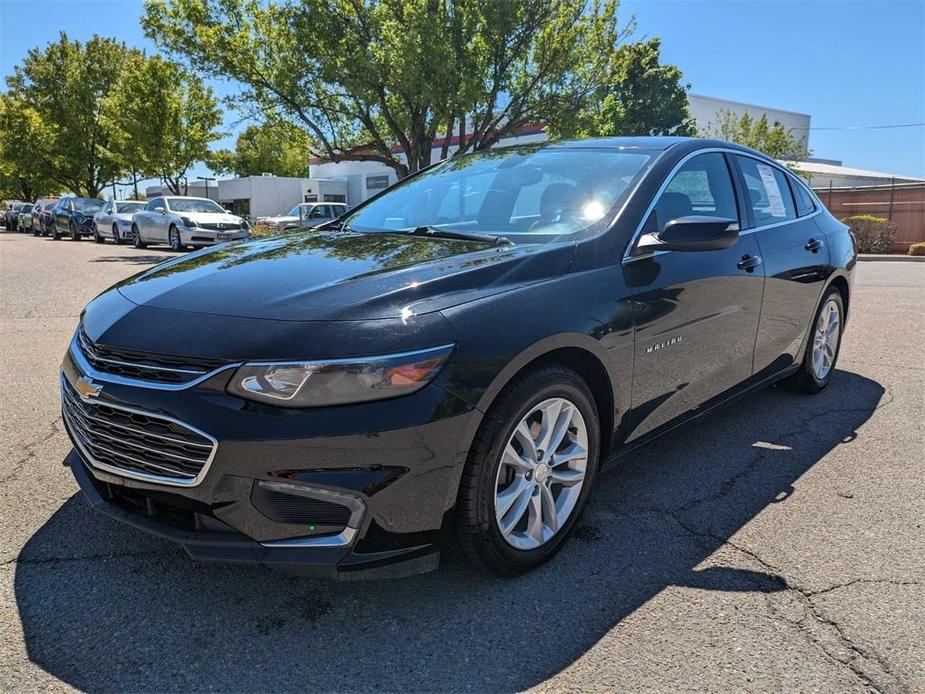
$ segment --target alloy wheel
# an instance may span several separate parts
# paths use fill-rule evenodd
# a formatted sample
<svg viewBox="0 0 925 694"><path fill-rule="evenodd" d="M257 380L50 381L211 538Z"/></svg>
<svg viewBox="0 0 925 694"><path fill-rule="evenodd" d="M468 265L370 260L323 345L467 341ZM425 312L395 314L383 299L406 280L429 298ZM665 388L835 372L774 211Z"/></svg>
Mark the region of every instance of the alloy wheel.
<svg viewBox="0 0 925 694"><path fill-rule="evenodd" d="M182 251L182 245L180 236L179 232L175 227L171 227L169 234L169 240L171 249L175 251Z"/></svg>
<svg viewBox="0 0 925 694"><path fill-rule="evenodd" d="M816 378L821 381L827 377L834 362L839 340L840 328L840 313L838 303L833 299L829 299L819 314L815 328L813 341L812 364L813 372Z"/></svg>
<svg viewBox="0 0 925 694"><path fill-rule="evenodd" d="M496 478L494 500L497 526L506 542L520 551L537 549L552 539L566 523L575 509L584 483L588 457L588 430L578 406L564 398L558 397L545 400L532 407L516 426L503 451Z"/></svg>

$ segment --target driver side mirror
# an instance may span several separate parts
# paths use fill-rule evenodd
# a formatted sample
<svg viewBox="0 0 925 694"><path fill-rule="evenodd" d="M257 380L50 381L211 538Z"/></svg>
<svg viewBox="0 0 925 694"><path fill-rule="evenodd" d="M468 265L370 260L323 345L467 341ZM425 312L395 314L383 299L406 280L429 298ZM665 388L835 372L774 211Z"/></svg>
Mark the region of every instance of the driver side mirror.
<svg viewBox="0 0 925 694"><path fill-rule="evenodd" d="M691 215L670 220L660 232L642 235L637 245L637 251L649 252L658 250L699 251L721 250L731 247L738 238L739 224L735 219L695 215Z"/></svg>

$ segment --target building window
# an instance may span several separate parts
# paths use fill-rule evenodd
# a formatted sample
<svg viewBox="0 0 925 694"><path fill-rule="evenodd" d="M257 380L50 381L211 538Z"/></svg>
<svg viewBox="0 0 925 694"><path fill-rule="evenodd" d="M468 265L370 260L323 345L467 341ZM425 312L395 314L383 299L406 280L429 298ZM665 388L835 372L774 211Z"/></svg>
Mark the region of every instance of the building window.
<svg viewBox="0 0 925 694"><path fill-rule="evenodd" d="M304 197L304 202L317 202L318 200L318 196L313 194L306 194Z"/></svg>
<svg viewBox="0 0 925 694"><path fill-rule="evenodd" d="M328 194L323 194L323 201L328 202L337 202L346 203L346 195Z"/></svg>
<svg viewBox="0 0 925 694"><path fill-rule="evenodd" d="M366 187L368 190L388 188L389 183L389 179L388 175L374 175L372 176L367 176L366 181Z"/></svg>

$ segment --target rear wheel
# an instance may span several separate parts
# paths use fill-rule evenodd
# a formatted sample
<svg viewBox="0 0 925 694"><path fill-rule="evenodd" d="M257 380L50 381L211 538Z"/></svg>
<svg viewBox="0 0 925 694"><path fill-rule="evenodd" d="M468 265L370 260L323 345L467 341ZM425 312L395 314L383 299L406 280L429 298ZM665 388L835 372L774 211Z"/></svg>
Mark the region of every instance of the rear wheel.
<svg viewBox="0 0 925 694"><path fill-rule="evenodd" d="M812 394L817 393L827 386L834 372L839 352L844 322L844 302L840 291L834 287L830 287L823 297L811 328L800 369L782 382L783 386L791 390Z"/></svg>
<svg viewBox="0 0 925 694"><path fill-rule="evenodd" d="M146 244L143 241L141 237L140 232L137 226L133 224L132 229L132 234L133 244L136 249L142 249L146 248Z"/></svg>
<svg viewBox="0 0 925 694"><path fill-rule="evenodd" d="M600 428L595 402L586 384L575 372L560 366L552 365L531 370L518 377L498 398L486 416L472 446L460 486L455 516L455 525L462 549L471 560L499 574L511 576L526 572L549 559L561 548L585 505L598 467Z"/></svg>

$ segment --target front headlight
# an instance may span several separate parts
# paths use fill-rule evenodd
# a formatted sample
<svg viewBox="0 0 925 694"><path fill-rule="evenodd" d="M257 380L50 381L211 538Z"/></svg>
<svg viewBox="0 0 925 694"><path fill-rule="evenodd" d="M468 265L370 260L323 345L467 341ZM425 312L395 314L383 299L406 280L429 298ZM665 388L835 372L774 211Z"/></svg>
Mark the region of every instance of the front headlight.
<svg viewBox="0 0 925 694"><path fill-rule="evenodd" d="M227 388L229 393L247 399L279 406L295 408L314 407L381 400L409 394L419 390L434 379L452 352L453 344L440 347L391 355L297 362L268 363L264 362L246 363L237 369Z"/></svg>
<svg viewBox="0 0 925 694"><path fill-rule="evenodd" d="M190 218L186 217L181 217L180 220L184 227L191 228L195 226L193 221Z"/></svg>

